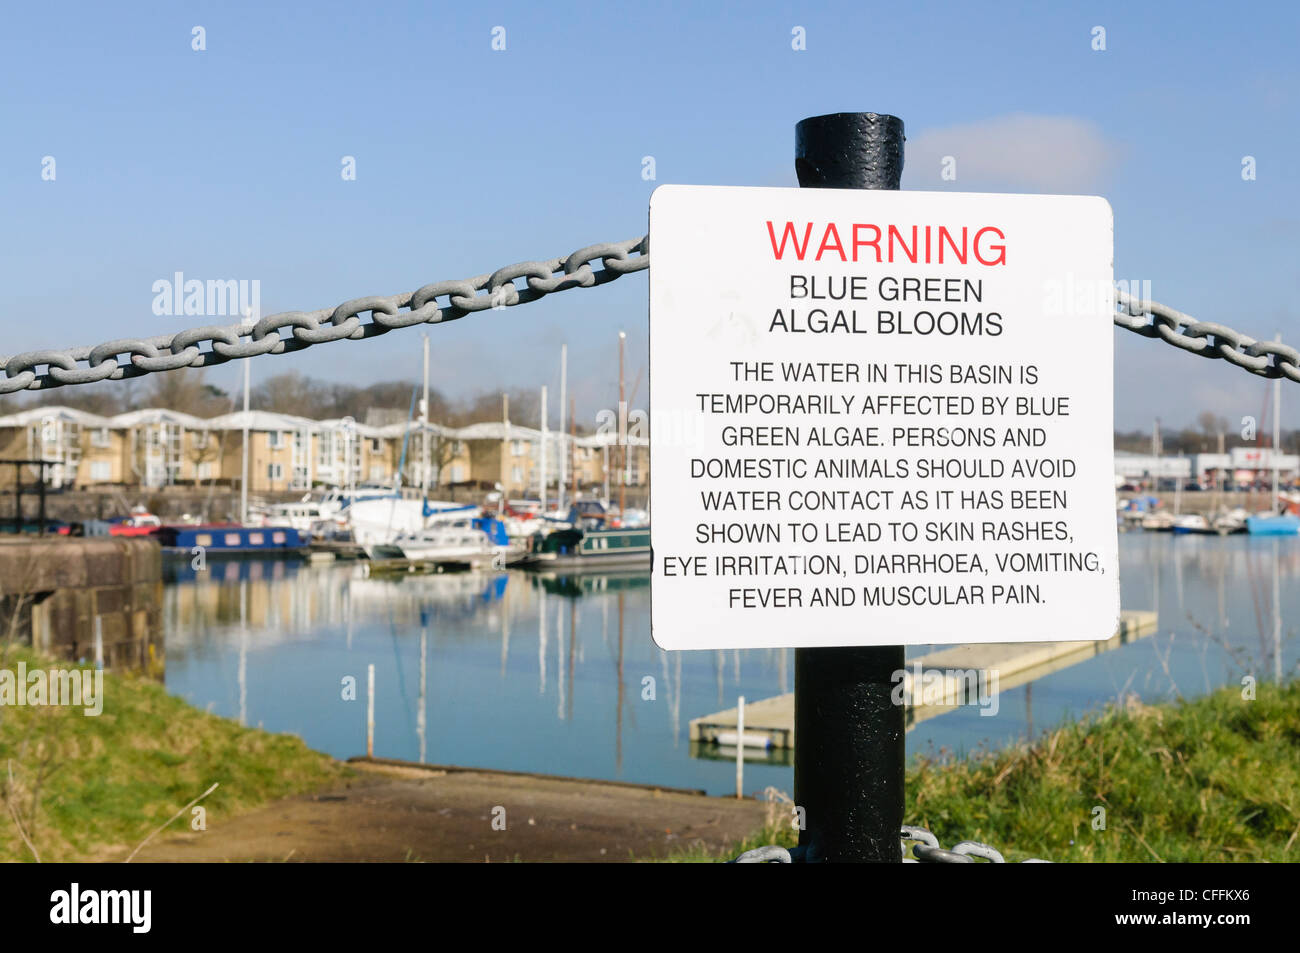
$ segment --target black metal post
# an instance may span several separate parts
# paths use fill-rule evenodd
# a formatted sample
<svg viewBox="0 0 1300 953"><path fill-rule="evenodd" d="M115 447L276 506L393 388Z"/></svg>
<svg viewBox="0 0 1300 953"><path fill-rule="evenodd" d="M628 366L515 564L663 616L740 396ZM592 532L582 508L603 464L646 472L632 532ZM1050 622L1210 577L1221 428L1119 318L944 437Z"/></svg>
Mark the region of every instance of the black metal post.
<svg viewBox="0 0 1300 953"><path fill-rule="evenodd" d="M22 533L24 525L23 520L23 516L22 497L23 493L22 470L21 464L15 464L15 502L14 531L16 535Z"/></svg>
<svg viewBox="0 0 1300 953"><path fill-rule="evenodd" d="M795 739L794 796L806 822L798 840L808 862L900 862L904 802L905 710L891 701L894 673L904 669L905 659L903 646L797 649L795 653ZM899 189L903 164L904 123L896 117L871 113L839 113L805 119L796 125L796 169L801 188Z"/></svg>

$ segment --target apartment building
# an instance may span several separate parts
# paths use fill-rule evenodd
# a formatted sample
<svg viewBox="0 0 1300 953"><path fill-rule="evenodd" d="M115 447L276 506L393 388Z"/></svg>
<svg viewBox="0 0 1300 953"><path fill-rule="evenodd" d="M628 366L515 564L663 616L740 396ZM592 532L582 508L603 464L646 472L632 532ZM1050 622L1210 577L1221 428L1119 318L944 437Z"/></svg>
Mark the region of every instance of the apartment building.
<svg viewBox="0 0 1300 953"><path fill-rule="evenodd" d="M55 487L87 488L110 485L156 488L212 485L238 487L244 476L244 432L248 434L248 481L250 493L306 492L314 487L393 483L400 465L405 486L424 485L423 463L428 459L430 486L501 487L508 496L538 495L544 477L548 497L557 490L562 472L566 489L573 486L575 471L579 488L588 491L605 485L618 486L622 456L615 433L574 438L501 421L478 423L459 428L415 422L376 427L347 418L319 420L264 411L236 412L206 419L161 408L147 408L107 417L55 405L0 416L0 459L48 460L47 477ZM628 485L642 486L648 478L648 444L643 438L631 437L625 466ZM13 474L0 472L0 481L13 482ZM25 481L38 479L33 466Z"/></svg>
<svg viewBox="0 0 1300 953"><path fill-rule="evenodd" d="M125 457L122 442L122 433L111 428L110 419L69 407L40 407L25 410L0 418L0 459L47 461L46 478L54 488L73 485L81 472L93 470L108 482L122 475ZM15 481L14 467L2 467L0 471L0 483L7 485ZM38 479L37 467L32 467L31 472L22 474L24 482Z"/></svg>

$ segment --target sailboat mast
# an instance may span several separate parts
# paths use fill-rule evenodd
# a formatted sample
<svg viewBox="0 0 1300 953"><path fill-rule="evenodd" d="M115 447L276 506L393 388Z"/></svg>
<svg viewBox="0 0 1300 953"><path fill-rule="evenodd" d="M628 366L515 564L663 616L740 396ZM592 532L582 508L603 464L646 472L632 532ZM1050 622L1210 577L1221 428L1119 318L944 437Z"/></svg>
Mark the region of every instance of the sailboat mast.
<svg viewBox="0 0 1300 953"><path fill-rule="evenodd" d="M1274 379L1273 435L1272 448L1270 455L1272 471L1273 506L1275 510L1279 507L1279 485L1280 463L1279 451L1280 445L1281 377ZM1276 343L1281 343L1281 337L1280 332L1275 338Z"/></svg>
<svg viewBox="0 0 1300 953"><path fill-rule="evenodd" d="M619 336L619 436L621 447L620 456L619 503L619 517L621 523L625 510L626 474L627 470L627 449L625 390L624 359L625 332L620 331Z"/></svg>
<svg viewBox="0 0 1300 953"><path fill-rule="evenodd" d="M540 425L541 437L539 447L539 469L540 473L539 480L539 490L540 512L544 518L546 512L547 466L547 388L544 384L541 389L541 398Z"/></svg>
<svg viewBox="0 0 1300 953"><path fill-rule="evenodd" d="M423 341L423 398L421 408L421 439L422 455L421 468L423 495L427 500L430 480L430 471L429 396L429 337L426 332Z"/></svg>
<svg viewBox="0 0 1300 953"><path fill-rule="evenodd" d="M1160 417L1155 418L1152 436L1152 453L1155 458L1154 489L1157 494L1160 490L1160 485L1161 469L1160 465L1161 453L1160 428Z"/></svg>
<svg viewBox="0 0 1300 953"><path fill-rule="evenodd" d="M243 420L241 454L240 509L240 525L248 525L248 495L249 463L251 454L250 445L250 399L251 377L251 359L245 357L243 371Z"/></svg>
<svg viewBox="0 0 1300 953"><path fill-rule="evenodd" d="M557 493L558 508L563 511L565 500L566 468L566 455L563 449L565 426L565 420L567 385L567 344L563 344L561 350L559 425L558 431L559 435Z"/></svg>

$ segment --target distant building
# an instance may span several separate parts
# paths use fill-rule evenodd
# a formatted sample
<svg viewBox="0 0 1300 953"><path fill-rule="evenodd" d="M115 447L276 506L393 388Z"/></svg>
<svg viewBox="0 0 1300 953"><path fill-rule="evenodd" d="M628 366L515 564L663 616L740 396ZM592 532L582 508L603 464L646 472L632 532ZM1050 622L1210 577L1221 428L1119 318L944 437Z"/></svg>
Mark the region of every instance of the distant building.
<svg viewBox="0 0 1300 953"><path fill-rule="evenodd" d="M211 421L166 409L147 408L121 414L108 419L108 429L123 434L122 447L125 457L118 481L102 481L78 472L77 485L100 482L125 482L153 488L201 480L198 471L201 463L209 454Z"/></svg>
<svg viewBox="0 0 1300 953"><path fill-rule="evenodd" d="M1257 482L1270 482L1276 469L1281 481L1288 482L1300 476L1300 456L1276 452L1270 447L1237 447L1224 454L1197 454L1194 459L1194 467L1199 479L1211 485L1252 485Z"/></svg>
<svg viewBox="0 0 1300 953"><path fill-rule="evenodd" d="M1226 453L1201 453L1190 456L1157 456L1115 451L1115 475L1129 482L1151 483L1157 480L1189 480L1209 487L1248 486L1260 482L1271 482L1275 468L1282 482L1287 483L1300 477L1300 456L1275 452L1270 448L1238 447Z"/></svg>
<svg viewBox="0 0 1300 953"><path fill-rule="evenodd" d="M507 421L479 423L460 428L402 420L382 426L345 419L318 420L264 411L236 412L206 419L161 408L145 408L107 418L67 407L49 405L0 416L0 459L49 460L47 476L55 487L89 488L99 486L162 488L170 486L238 486L243 477L243 431L248 427L249 491L255 493L305 492L317 486L392 485L400 469L403 486L423 487L427 459L429 487L473 486L486 489L502 488L508 496L538 496L544 478L547 498L555 498L562 472L567 496L576 480L580 492L589 493L608 482L612 492L625 472L629 486L644 486L648 479L648 443L642 438L630 437L625 471L615 433L581 437L518 426ZM13 481L12 468L0 468L0 480ZM34 466L24 480L37 480Z"/></svg>
<svg viewBox="0 0 1300 953"><path fill-rule="evenodd" d="M1184 456L1159 456L1126 452L1117 450L1114 454L1115 475L1131 482L1149 482L1168 479L1189 479L1192 473L1192 459Z"/></svg>
<svg viewBox="0 0 1300 953"><path fill-rule="evenodd" d="M87 462L86 473L93 472L104 482L120 482L124 477L124 433L111 428L111 419L68 407L40 407L25 410L0 418L0 458L48 461L46 476L54 488L74 485L83 471L83 461ZM0 481L12 484L15 475L11 467L0 468ZM37 477L34 470L29 479Z"/></svg>

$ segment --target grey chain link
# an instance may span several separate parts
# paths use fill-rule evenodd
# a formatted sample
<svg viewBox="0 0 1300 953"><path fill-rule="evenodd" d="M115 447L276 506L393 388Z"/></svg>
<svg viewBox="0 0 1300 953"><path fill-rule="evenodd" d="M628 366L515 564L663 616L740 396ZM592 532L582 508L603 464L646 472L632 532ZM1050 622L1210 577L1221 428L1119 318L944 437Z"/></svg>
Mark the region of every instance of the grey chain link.
<svg viewBox="0 0 1300 953"><path fill-rule="evenodd" d="M1262 342L1221 324L1202 322L1165 305L1139 299L1117 290L1116 294L1117 312L1114 319L1116 325L1146 337L1160 339L1171 345L1206 358L1224 360L1253 374L1268 378L1285 378L1300 383L1300 349L1277 342Z"/></svg>
<svg viewBox="0 0 1300 953"><path fill-rule="evenodd" d="M528 303L560 290L600 285L649 266L649 235L636 239L591 245L560 258L521 262L475 278L430 283L411 293L357 298L327 310L284 312L232 325L209 325L154 337L117 339L91 347L35 350L0 359L0 394L122 379L187 367L208 367L247 357L295 352L316 344L345 339L364 339L414 325L446 322L476 312ZM1300 349L1280 343L1262 342L1223 325L1198 321L1163 304L1141 300L1117 290L1115 325L1207 358L1224 360L1259 376L1300 382ZM602 267L595 271L590 264L599 257ZM369 312L372 321L364 323L359 315ZM449 302L441 307L435 299L444 296ZM526 284L522 289L514 283L522 277ZM279 333L289 327L287 338Z"/></svg>
<svg viewBox="0 0 1300 953"><path fill-rule="evenodd" d="M948 849L943 849L935 835L924 828L913 826L902 826L899 836L903 842L913 841L913 853L916 859L904 857L903 863L974 863L977 857L992 863L1006 863L1003 855L993 847L977 841L963 841ZM790 863L801 862L804 858L804 848L798 847L788 849L774 845L767 845L744 852L734 859L731 863ZM1049 863L1043 860L1030 858L1023 863Z"/></svg>
<svg viewBox="0 0 1300 953"><path fill-rule="evenodd" d="M520 262L474 278L435 282L408 293L353 299L333 308L307 312L284 312L229 325L211 325L183 330L172 335L112 340L92 347L35 350L0 359L0 394L130 378L187 367L211 367L233 360L267 354L289 353L332 340L371 338L397 328L450 321L475 312L527 303L563 289L593 287L648 267L648 236L635 239L591 245L559 258ZM360 315L368 311L372 320L363 323ZM435 299L445 296L449 303L440 306ZM593 270L592 262L599 259L602 267ZM283 328L290 328L289 337L280 336ZM515 282L525 278L525 287L518 287Z"/></svg>

